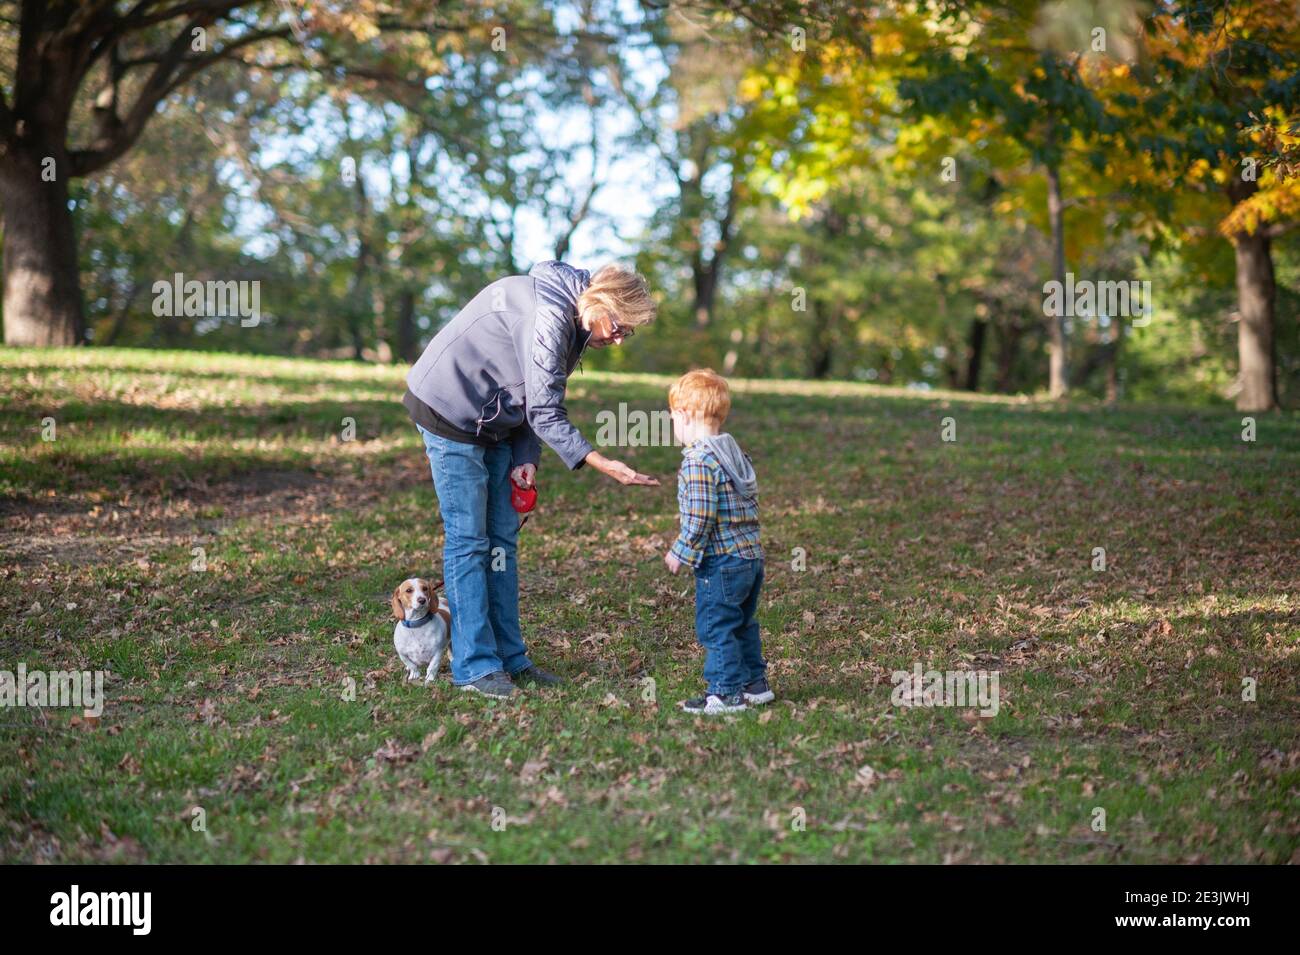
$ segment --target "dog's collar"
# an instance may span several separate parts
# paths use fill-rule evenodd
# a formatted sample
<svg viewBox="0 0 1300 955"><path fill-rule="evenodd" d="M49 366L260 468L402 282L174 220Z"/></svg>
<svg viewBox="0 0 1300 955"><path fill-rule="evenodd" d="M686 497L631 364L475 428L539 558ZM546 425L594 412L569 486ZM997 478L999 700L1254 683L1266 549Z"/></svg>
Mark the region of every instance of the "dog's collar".
<svg viewBox="0 0 1300 955"><path fill-rule="evenodd" d="M400 622L402 626L412 629L417 629L425 625L433 619L435 613L427 612L424 616L420 618L414 623L404 618Z"/></svg>

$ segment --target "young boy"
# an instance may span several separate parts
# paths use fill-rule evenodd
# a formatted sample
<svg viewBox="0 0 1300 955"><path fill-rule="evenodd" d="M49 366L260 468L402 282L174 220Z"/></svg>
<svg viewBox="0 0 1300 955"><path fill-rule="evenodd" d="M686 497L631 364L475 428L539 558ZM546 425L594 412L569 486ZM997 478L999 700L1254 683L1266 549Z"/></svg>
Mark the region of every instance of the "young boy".
<svg viewBox="0 0 1300 955"><path fill-rule="evenodd" d="M685 446L677 483L681 530L664 561L674 575L684 563L694 569L696 580L696 636L705 650L704 676L707 686L706 695L680 703L687 712L708 714L736 712L775 698L767 682L758 626L755 615L764 572L764 557L760 541L756 477L751 462L730 434L720 432L732 404L725 379L708 368L683 375L669 390L669 405L676 436Z"/></svg>

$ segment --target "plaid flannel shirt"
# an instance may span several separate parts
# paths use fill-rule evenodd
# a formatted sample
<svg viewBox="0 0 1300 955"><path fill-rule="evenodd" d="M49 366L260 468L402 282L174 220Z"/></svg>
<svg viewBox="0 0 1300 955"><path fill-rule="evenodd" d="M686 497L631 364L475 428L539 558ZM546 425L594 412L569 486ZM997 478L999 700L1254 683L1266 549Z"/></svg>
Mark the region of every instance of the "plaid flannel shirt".
<svg viewBox="0 0 1300 955"><path fill-rule="evenodd" d="M678 475L678 497L681 531L669 551L685 564L696 568L706 555L732 554L749 559L763 559L757 499L748 500L739 493L714 455L702 448L691 446L683 449L683 462Z"/></svg>

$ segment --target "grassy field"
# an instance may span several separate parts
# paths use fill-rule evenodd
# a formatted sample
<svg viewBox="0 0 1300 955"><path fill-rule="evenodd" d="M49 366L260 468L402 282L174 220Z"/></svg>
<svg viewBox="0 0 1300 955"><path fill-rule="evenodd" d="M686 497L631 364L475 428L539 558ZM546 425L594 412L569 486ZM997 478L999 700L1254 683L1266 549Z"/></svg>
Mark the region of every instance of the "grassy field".
<svg viewBox="0 0 1300 955"><path fill-rule="evenodd" d="M1099 408L800 382L738 383L730 429L752 453L761 479L768 567L760 618L778 702L762 710L706 722L677 712L675 701L700 689L690 578L668 576L660 559L675 530L674 447L610 452L665 480L662 489L625 488L543 458L541 506L521 539L521 604L533 659L567 678L567 687L500 704L454 691L445 672L433 689L406 683L393 650L387 596L406 575L440 576L440 524L426 460L401 407L399 369L151 351L0 351L0 670L107 669L107 707L97 720L70 709L0 708L0 857L8 861L474 861L1300 862L1300 417L1260 416L1256 441L1243 442L1240 413L1170 408ZM989 719L968 708L894 706L892 671L924 669L998 671L1001 708ZM570 413L591 437L599 409L664 407L665 379L585 373L571 381ZM943 418L952 418L957 440L941 441Z"/></svg>

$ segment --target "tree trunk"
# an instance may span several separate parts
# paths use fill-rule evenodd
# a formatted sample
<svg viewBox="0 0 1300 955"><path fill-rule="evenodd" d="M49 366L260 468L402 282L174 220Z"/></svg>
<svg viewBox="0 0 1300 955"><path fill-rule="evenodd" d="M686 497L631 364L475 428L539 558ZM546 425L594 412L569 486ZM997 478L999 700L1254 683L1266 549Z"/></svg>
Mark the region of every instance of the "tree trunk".
<svg viewBox="0 0 1300 955"><path fill-rule="evenodd" d="M692 265L694 296L693 311L697 328L707 328L711 323L714 301L715 284L712 270L704 264L702 256L698 251L692 258Z"/></svg>
<svg viewBox="0 0 1300 955"><path fill-rule="evenodd" d="M362 324L367 313L373 316L370 288L370 268L372 253L368 231L369 203L361 170L361 164L358 160L354 184L356 204L358 252L354 264L352 284L348 297L347 312L347 326L352 348L354 361L364 361L365 341Z"/></svg>
<svg viewBox="0 0 1300 955"><path fill-rule="evenodd" d="M978 391L980 374L988 328L988 320L977 318L972 323L967 350L967 363L963 385L964 389L973 392Z"/></svg>
<svg viewBox="0 0 1300 955"><path fill-rule="evenodd" d="M1112 317L1113 323L1109 358L1106 368L1106 402L1112 405L1117 404L1121 396L1120 364L1124 332L1124 322L1122 318Z"/></svg>
<svg viewBox="0 0 1300 955"><path fill-rule="evenodd" d="M101 347L108 347L114 345L122 332L130 315L130 311L139 294L143 287L142 283L138 281L133 281L121 305L116 314L112 324L104 337L103 341L95 341L95 345Z"/></svg>
<svg viewBox="0 0 1300 955"><path fill-rule="evenodd" d="M68 190L68 163L61 147L45 150L38 148L13 151L0 162L0 211L3 215L3 311L5 344L15 346L69 346L84 342L84 307L79 280L77 248ZM47 182L42 179L42 161L48 156L55 158L54 179Z"/></svg>
<svg viewBox="0 0 1300 955"><path fill-rule="evenodd" d="M706 328L712 323L717 291L720 285L722 265L730 244L737 205L737 178L733 171L724 213L718 221L719 236L708 262L704 261L702 250L697 244L701 241L700 222L696 222L696 236L697 247L693 253L691 263L693 276L694 296L693 310L697 328ZM695 178L696 203L702 202L699 186L700 179Z"/></svg>
<svg viewBox="0 0 1300 955"><path fill-rule="evenodd" d="M412 289L406 288L400 293L396 334L397 352L401 359L412 364L419 356L417 333L415 322L415 310L416 296Z"/></svg>
<svg viewBox="0 0 1300 955"><path fill-rule="evenodd" d="M827 379L831 371L834 345L835 310L814 298L812 306L812 325L810 341L809 366L808 376L815 380Z"/></svg>
<svg viewBox="0 0 1300 955"><path fill-rule="evenodd" d="M1013 378L1019 357L1021 340L1024 333L1024 327L1017 317L1003 322L999 325L999 336L996 376L994 386L997 393L1008 394L1013 391Z"/></svg>
<svg viewBox="0 0 1300 955"><path fill-rule="evenodd" d="M1066 275L1064 244L1063 202L1061 192L1059 166L1049 164L1047 168L1048 191L1047 198L1051 237L1053 278L1059 282L1064 294ZM1048 325L1050 362L1049 367L1049 391L1052 398L1063 398L1068 392L1066 307L1061 307L1059 315L1049 317Z"/></svg>
<svg viewBox="0 0 1300 955"><path fill-rule="evenodd" d="M894 360L888 349L882 351L880 365L878 369L878 376L876 380L878 384L888 385L893 383L895 366Z"/></svg>
<svg viewBox="0 0 1300 955"><path fill-rule="evenodd" d="M1241 389L1237 397L1237 409L1244 411L1268 411L1279 407L1275 370L1274 321L1276 289L1269 237L1259 230L1253 234L1237 234L1233 239L1235 253L1239 319L1238 326L1239 369Z"/></svg>

